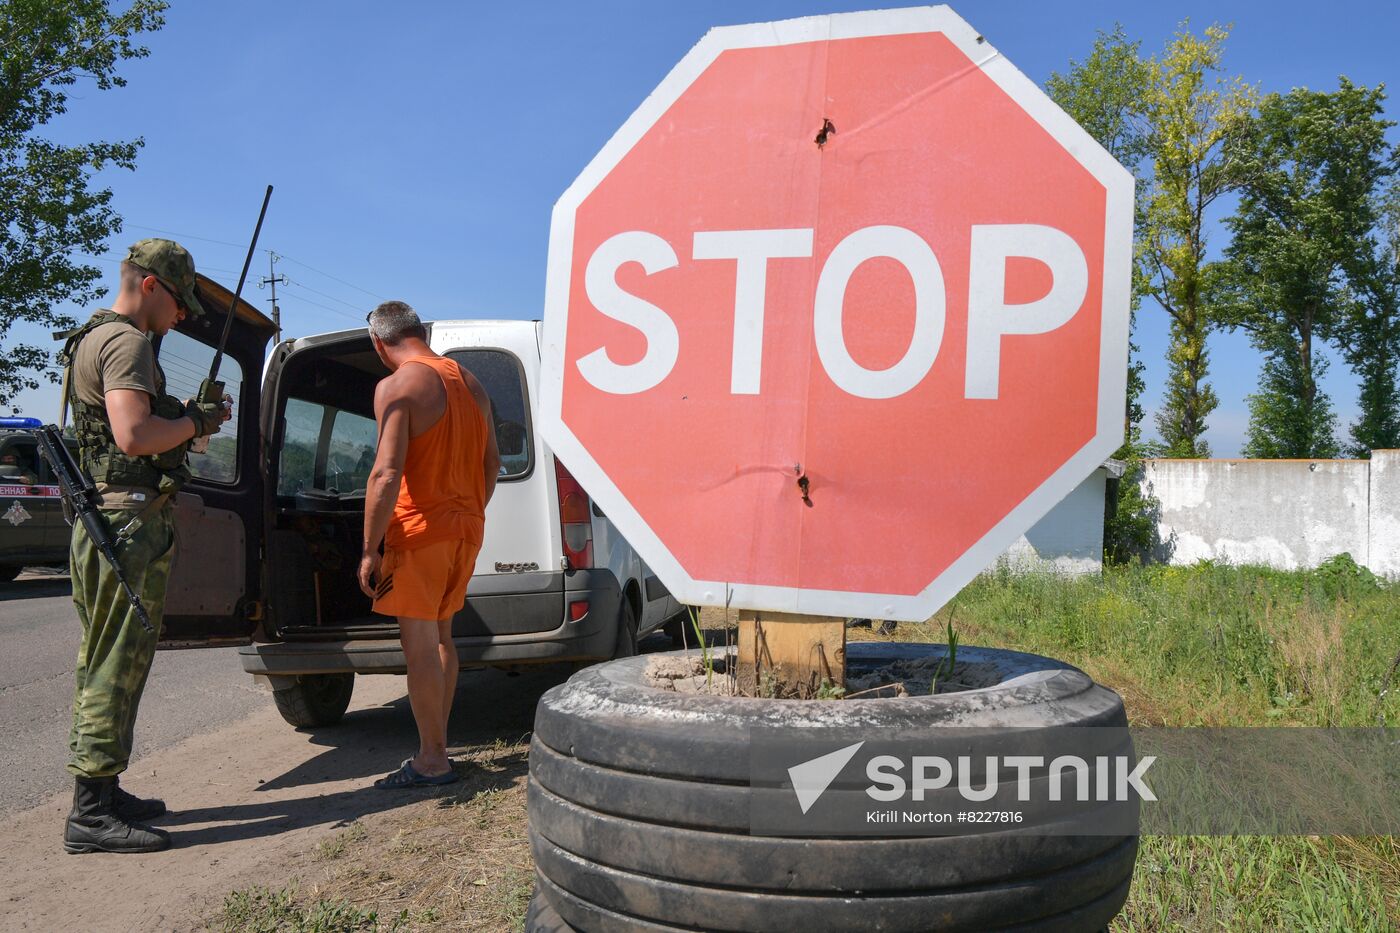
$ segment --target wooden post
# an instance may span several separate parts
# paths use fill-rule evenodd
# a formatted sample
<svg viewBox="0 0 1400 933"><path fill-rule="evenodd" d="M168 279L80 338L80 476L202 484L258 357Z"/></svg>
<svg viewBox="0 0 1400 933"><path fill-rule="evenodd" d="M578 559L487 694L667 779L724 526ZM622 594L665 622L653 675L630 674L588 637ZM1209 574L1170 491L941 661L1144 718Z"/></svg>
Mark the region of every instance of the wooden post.
<svg viewBox="0 0 1400 933"><path fill-rule="evenodd" d="M738 668L737 675L739 691L743 695L809 699L815 697L824 684L844 688L845 678L845 618L741 609L739 621Z"/></svg>

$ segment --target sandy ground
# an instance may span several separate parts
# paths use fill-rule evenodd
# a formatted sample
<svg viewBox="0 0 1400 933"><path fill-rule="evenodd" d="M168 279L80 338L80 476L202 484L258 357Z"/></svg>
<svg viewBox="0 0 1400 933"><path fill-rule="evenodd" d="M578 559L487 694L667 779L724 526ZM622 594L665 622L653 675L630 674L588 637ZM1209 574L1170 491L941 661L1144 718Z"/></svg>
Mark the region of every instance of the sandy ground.
<svg viewBox="0 0 1400 933"><path fill-rule="evenodd" d="M133 763L123 782L133 793L162 795L173 812L155 822L173 833L176 844L166 852L147 855L66 855L61 846L62 822L71 803L71 792L55 796L36 808L13 815L0 831L0 878L4 878L1 930L165 931L198 929L229 891L255 884L281 886L294 856L346 825L413 804L415 791L399 795L371 788L371 779L394 768L415 743L403 676L360 677L347 719L336 728L297 732L283 722L270 702L250 716L208 734L198 735Z"/></svg>

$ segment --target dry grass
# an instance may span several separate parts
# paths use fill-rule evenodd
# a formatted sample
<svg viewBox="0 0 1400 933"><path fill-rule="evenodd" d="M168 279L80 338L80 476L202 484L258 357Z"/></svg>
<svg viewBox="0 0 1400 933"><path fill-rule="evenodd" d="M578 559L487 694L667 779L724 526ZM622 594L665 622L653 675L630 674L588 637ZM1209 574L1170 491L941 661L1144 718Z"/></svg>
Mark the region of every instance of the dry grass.
<svg viewBox="0 0 1400 933"><path fill-rule="evenodd" d="M481 932L519 930L534 882L526 829L525 787L527 743L500 743L473 752L463 766L464 780L370 828L350 843L307 889L307 897L374 907L380 916L408 916L402 930L463 929Z"/></svg>

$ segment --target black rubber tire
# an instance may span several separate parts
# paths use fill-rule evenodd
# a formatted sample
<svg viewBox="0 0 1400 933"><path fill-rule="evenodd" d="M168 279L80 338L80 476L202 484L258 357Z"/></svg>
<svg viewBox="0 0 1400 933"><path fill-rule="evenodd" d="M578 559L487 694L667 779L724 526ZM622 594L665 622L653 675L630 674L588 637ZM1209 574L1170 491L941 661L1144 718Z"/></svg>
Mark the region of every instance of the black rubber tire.
<svg viewBox="0 0 1400 933"><path fill-rule="evenodd" d="M1072 666L1033 654L962 646L958 658L972 662L993 660L1015 673L1004 683L978 691L899 699L859 699L836 701L764 700L660 691L643 683L645 668L654 654L591 666L543 695L536 710L535 736L554 751L607 768L706 783L745 784L749 776L748 728L759 726L796 727L830 725L830 703L840 703L841 725L853 731L892 734L907 738L945 738L947 727L982 728L992 737L1004 727L1127 726L1121 699ZM856 643L847 645L847 672L887 655L914 657L941 652L941 646L880 642Z"/></svg>
<svg viewBox="0 0 1400 933"><path fill-rule="evenodd" d="M663 623L661 629L669 638L674 648L687 648L694 642L694 634L687 631L689 624L688 618L684 616L675 616Z"/></svg>
<svg viewBox="0 0 1400 933"><path fill-rule="evenodd" d="M693 933L694 928L686 928L617 914L575 897L537 874L536 892L530 906L539 925L531 926L531 913L527 913L526 933L655 933ZM1127 899L1131 878L1096 900L1056 916L1000 929L997 933L1108 933L1108 923ZM919 932L944 930L933 917ZM578 927L563 919L561 912L552 906L559 902Z"/></svg>
<svg viewBox="0 0 1400 933"><path fill-rule="evenodd" d="M689 884L662 877L620 870L567 852L536 833L531 835L532 854L539 874L573 896L616 913L685 928L748 933L787 933L794 930L861 931L976 931L1000 929L1030 920L1041 920L1072 911L1115 890L1131 875L1137 848L1136 838L1119 839L1113 848L1099 856L1053 873L995 883L869 895L853 887L835 894L767 889L752 890ZM579 926L566 907L555 905L564 919Z"/></svg>
<svg viewBox="0 0 1400 933"><path fill-rule="evenodd" d="M0 565L0 583L6 583L14 581L24 568L20 566L10 565Z"/></svg>
<svg viewBox="0 0 1400 933"><path fill-rule="evenodd" d="M576 933L575 928L565 923L549 902L540 892L538 883L527 907L524 924L524 933Z"/></svg>
<svg viewBox="0 0 1400 933"><path fill-rule="evenodd" d="M624 594L619 612L616 638L612 656L614 660L636 657L638 653L638 620L629 598Z"/></svg>
<svg viewBox="0 0 1400 933"><path fill-rule="evenodd" d="M530 837L540 881L536 896L558 912L563 928L591 932L620 930L826 931L964 929L1099 930L1118 912L1126 898L1137 847L1136 836L1057 836L1015 829L981 835L910 837L785 838L749 835L749 768L749 727L830 723L832 710L840 709L840 725L873 733L934 736L952 726L962 726L973 744L1010 726L1036 729L1077 725L1127 726L1120 698L1069 665L1032 655L963 647L960 660L997 660L1004 682L980 691L896 700L801 701L761 700L663 692L642 683L648 658L626 659L589 668L545 694L537 708L529 787ZM851 643L847 656L848 670L883 656L937 653L940 646Z"/></svg>
<svg viewBox="0 0 1400 933"><path fill-rule="evenodd" d="M354 673L300 675L293 686L273 691L273 697L279 713L287 723L299 728L327 726L339 722L349 705L354 685Z"/></svg>

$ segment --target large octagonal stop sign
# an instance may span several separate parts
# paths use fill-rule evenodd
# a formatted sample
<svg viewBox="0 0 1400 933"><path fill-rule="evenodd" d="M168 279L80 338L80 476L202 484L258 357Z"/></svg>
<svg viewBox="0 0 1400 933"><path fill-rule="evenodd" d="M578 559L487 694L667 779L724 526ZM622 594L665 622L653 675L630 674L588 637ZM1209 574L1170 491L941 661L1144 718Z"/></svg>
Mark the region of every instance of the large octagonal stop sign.
<svg viewBox="0 0 1400 933"><path fill-rule="evenodd" d="M917 619L933 612L1049 510L1121 443L1126 379L1133 180L1125 170L958 16L940 7L830 16L713 30L680 63L599 153L555 206L546 299L542 431L557 455L682 602L818 614Z"/></svg>

